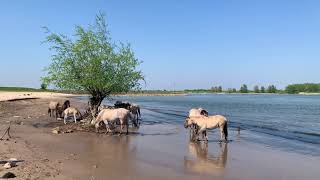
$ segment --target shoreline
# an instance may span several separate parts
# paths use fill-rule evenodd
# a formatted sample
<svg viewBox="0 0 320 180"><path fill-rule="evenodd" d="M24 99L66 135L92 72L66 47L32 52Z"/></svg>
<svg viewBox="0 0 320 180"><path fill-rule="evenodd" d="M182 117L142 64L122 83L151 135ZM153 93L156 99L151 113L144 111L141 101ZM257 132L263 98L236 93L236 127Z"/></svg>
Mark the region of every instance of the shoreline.
<svg viewBox="0 0 320 180"><path fill-rule="evenodd" d="M0 102L3 101L12 101L16 100L33 99L48 98L46 99L53 98L70 98L80 96L91 96L88 94L69 94L65 93L49 92L38 92L28 91L22 92L4 91L0 91ZM164 96L162 97L169 96L167 97L174 96L182 96L203 95L290 95L311 96L319 96L320 94L320 93L305 93L293 94L271 93L162 93L164 94L158 93L130 93L126 94L113 94L109 96L113 97L111 96L118 97L128 97L133 96L131 97L156 96Z"/></svg>
<svg viewBox="0 0 320 180"><path fill-rule="evenodd" d="M252 179L262 180L269 179L318 179L318 168L320 164L320 157L285 151L249 141L245 137L251 134L245 130L239 135L236 131L230 130L230 136L231 142L219 144L216 140L219 136L216 130L210 134L208 146L201 142L190 142L188 138L188 130L184 129L182 125L162 124L142 125L140 129L126 136L99 134L74 130L73 133L52 134L52 128L58 126L65 127L62 122L47 116L47 104L52 98L0 102L0 133L4 130L11 121L12 138L7 141L0 141L0 154L1 160L15 158L25 161L17 164L19 166L6 170L0 168L0 176L9 171L15 173L18 179L78 179L83 180L92 179L139 179L143 180L154 179L183 179L187 180L198 179L237 179L241 180ZM71 98L71 104L82 110L87 104ZM142 109L144 119L153 120L151 115ZM75 123L69 122L66 127L73 126Z"/></svg>

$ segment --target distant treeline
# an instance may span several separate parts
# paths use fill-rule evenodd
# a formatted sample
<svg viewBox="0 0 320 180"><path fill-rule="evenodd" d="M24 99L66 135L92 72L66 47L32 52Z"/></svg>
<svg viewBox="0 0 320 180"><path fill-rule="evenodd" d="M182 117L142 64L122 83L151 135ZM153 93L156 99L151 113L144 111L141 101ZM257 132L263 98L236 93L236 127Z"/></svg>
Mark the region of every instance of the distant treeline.
<svg viewBox="0 0 320 180"><path fill-rule="evenodd" d="M320 93L320 84L312 83L306 83L302 84L296 84L288 85L285 89L286 92L290 94L297 94L302 92L309 93Z"/></svg>
<svg viewBox="0 0 320 180"><path fill-rule="evenodd" d="M218 93L252 93L278 93L283 91L277 89L275 85L270 85L266 88L263 86L260 87L256 85L252 90L248 89L248 86L245 84L243 84L238 90L235 88L233 88L223 89L222 86L215 86L210 89L211 92Z"/></svg>
<svg viewBox="0 0 320 180"><path fill-rule="evenodd" d="M118 93L121 94L151 94L149 95L156 94L185 94L196 93L194 94L201 93L281 93L296 94L304 92L305 93L320 93L320 83L305 83L303 84L293 84L289 85L283 90L277 89L275 85L261 86L254 86L253 89L248 89L248 85L244 84L238 89L234 88L229 88L225 89L221 86L215 86L209 89L195 89L175 90L139 90L131 91L127 93ZM85 94L89 93L85 91L63 90L57 90L47 89L42 84L40 89L33 88L19 87L0 87L0 91L4 91L27 92L55 92L73 94Z"/></svg>

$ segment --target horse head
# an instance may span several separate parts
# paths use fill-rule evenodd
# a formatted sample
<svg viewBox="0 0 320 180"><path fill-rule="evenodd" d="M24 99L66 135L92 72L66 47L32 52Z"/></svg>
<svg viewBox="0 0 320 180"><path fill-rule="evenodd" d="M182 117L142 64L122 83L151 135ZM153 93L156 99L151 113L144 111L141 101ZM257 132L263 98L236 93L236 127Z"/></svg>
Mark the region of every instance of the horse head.
<svg viewBox="0 0 320 180"><path fill-rule="evenodd" d="M201 115L208 116L208 111L204 110L206 109L199 108L200 112Z"/></svg>
<svg viewBox="0 0 320 180"><path fill-rule="evenodd" d="M187 117L184 123L184 127L187 128L190 126L191 126L192 122L191 118L189 117Z"/></svg>

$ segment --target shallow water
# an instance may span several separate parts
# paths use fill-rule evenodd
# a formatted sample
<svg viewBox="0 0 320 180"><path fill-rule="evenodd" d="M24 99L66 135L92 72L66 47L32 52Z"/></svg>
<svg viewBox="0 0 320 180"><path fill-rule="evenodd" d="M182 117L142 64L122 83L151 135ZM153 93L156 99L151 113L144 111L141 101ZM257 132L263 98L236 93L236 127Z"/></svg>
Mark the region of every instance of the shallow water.
<svg viewBox="0 0 320 180"><path fill-rule="evenodd" d="M166 97L159 96L135 97L114 97L113 100L125 100L141 104L143 124L147 125L160 124L164 124L183 125L184 120L190 108L197 107L202 107L208 110L210 114L220 114L224 115L228 118L231 131L230 135L231 140L239 137L269 146L283 149L289 151L320 156L320 96L281 95L197 95ZM214 140L218 140L219 136L214 130L209 133L209 139ZM234 129L240 126L241 130L241 136L236 136L237 132ZM111 104L114 102L105 101L104 104ZM82 96L80 99L84 99Z"/></svg>

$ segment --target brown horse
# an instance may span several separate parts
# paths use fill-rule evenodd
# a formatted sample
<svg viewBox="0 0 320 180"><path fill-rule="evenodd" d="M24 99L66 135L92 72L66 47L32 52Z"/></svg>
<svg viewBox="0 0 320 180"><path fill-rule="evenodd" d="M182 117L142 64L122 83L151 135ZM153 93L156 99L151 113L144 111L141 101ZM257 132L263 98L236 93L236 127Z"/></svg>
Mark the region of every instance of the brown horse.
<svg viewBox="0 0 320 180"><path fill-rule="evenodd" d="M70 107L70 102L71 101L68 100L64 101L64 102L62 106L58 106L57 110L58 112L59 117L62 118L63 116L62 115L64 110L65 110Z"/></svg>

